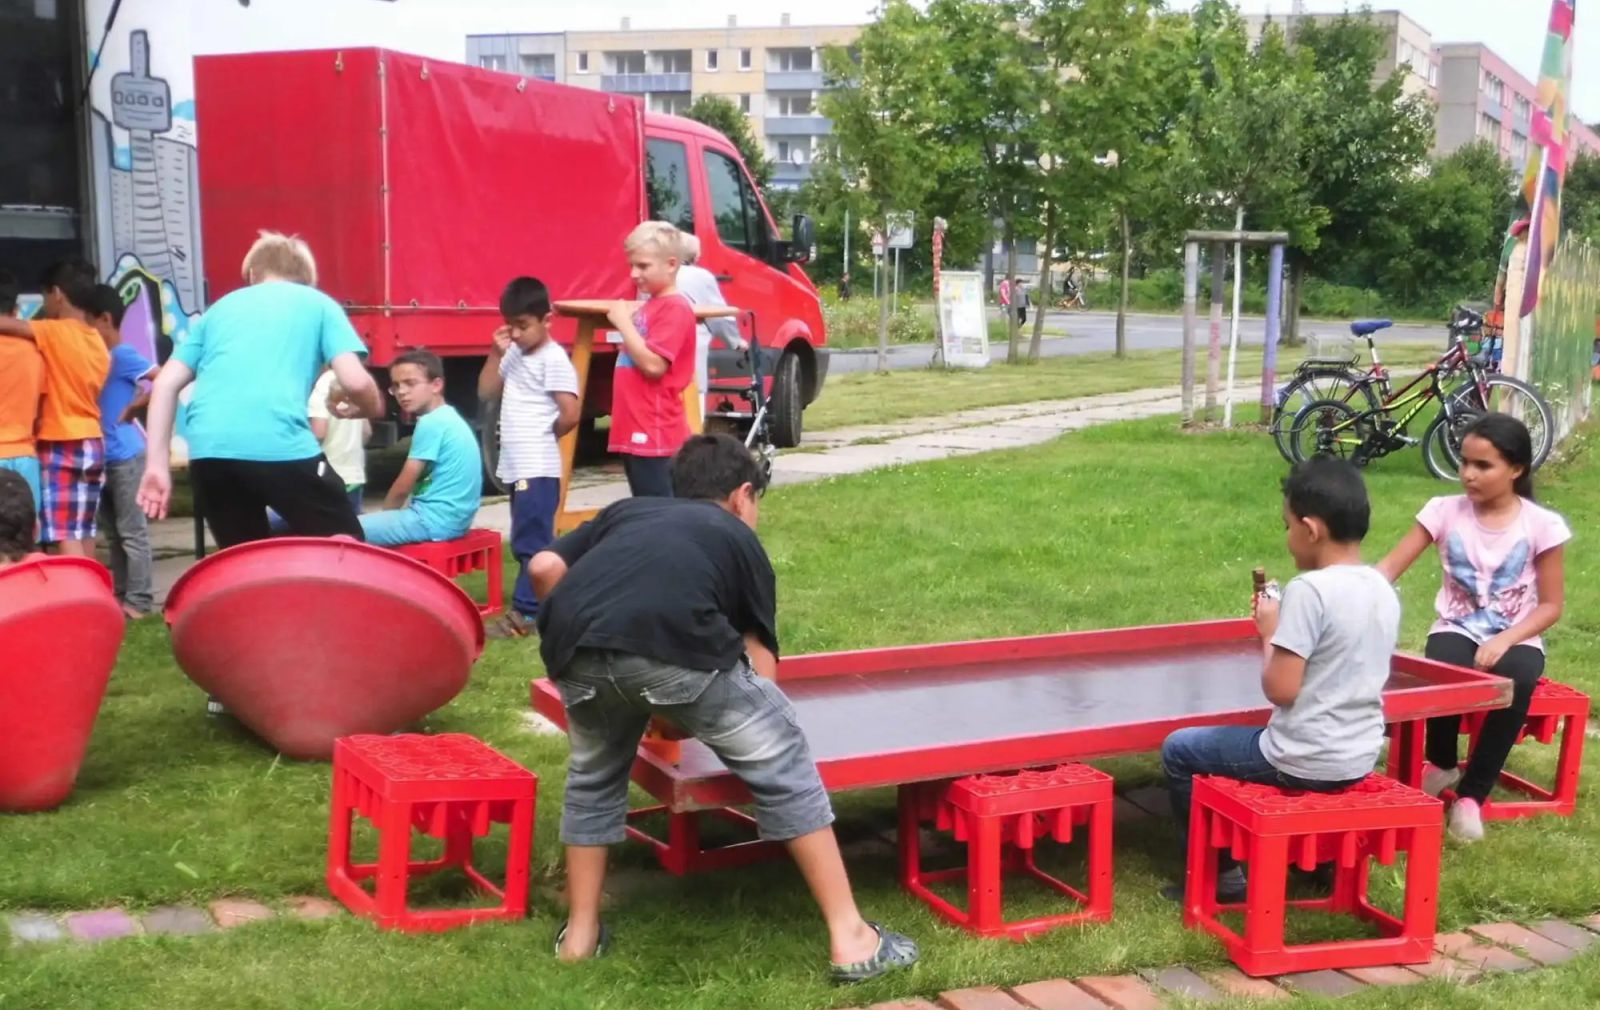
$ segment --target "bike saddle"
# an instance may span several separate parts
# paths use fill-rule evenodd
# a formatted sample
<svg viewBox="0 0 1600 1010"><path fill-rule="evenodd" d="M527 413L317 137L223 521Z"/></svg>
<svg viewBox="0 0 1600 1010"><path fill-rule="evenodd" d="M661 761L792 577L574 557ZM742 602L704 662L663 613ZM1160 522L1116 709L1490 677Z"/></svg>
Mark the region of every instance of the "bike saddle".
<svg viewBox="0 0 1600 1010"><path fill-rule="evenodd" d="M1350 326L1351 331L1355 336L1364 337L1391 327L1394 323L1389 319L1369 319L1352 322Z"/></svg>

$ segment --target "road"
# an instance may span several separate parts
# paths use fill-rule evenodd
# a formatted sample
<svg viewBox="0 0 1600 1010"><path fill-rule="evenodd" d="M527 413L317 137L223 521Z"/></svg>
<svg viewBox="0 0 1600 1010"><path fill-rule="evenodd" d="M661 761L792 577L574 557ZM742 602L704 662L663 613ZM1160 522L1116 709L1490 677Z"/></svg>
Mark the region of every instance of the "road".
<svg viewBox="0 0 1600 1010"><path fill-rule="evenodd" d="M1042 354L1051 357L1114 351L1115 314L1103 312L1074 312L1067 314L1053 314L1047 318ZM1131 313L1128 320L1128 343L1131 350L1175 350L1182 347L1182 316ZM1437 342L1442 351L1445 345L1445 327L1439 326L1398 325L1379 334L1380 354L1383 342ZM840 374L876 370L876 349L834 350L829 373ZM933 344L893 345L889 352L889 369L925 368L932 358ZM1301 323L1302 336L1309 340L1312 335L1336 336L1343 331L1345 323L1307 320ZM1258 317L1241 320L1241 345L1262 343L1265 322ZM1007 349L1002 342L990 344L991 361L1003 362ZM1202 318L1199 338L1203 344L1207 337L1207 322ZM1024 333L1024 352L1031 332L1032 318ZM1224 342L1228 336L1225 323Z"/></svg>

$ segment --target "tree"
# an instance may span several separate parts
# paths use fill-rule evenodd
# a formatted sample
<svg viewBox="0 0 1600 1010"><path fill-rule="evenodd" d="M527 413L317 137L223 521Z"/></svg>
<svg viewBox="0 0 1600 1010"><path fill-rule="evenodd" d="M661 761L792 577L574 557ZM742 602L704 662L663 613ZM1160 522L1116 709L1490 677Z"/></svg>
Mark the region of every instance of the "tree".
<svg viewBox="0 0 1600 1010"><path fill-rule="evenodd" d="M685 116L719 131L734 144L757 187L765 191L770 184L773 167L751 130L748 118L732 101L719 95L707 94L696 99L685 112Z"/></svg>
<svg viewBox="0 0 1600 1010"><path fill-rule="evenodd" d="M1600 156L1580 155L1568 167L1562 189L1563 230L1596 241L1600 241Z"/></svg>
<svg viewBox="0 0 1600 1010"><path fill-rule="evenodd" d="M937 56L925 17L905 0L888 0L876 21L864 27L853 52L836 46L824 52L824 72L829 89L821 101L821 111L833 121L833 133L818 160L820 171L837 173L842 199L867 226L887 234L890 214L919 204L931 183L938 154L929 141L928 125L932 120L933 93L929 86L938 79ZM879 370L887 369L889 301L882 298L879 311Z"/></svg>

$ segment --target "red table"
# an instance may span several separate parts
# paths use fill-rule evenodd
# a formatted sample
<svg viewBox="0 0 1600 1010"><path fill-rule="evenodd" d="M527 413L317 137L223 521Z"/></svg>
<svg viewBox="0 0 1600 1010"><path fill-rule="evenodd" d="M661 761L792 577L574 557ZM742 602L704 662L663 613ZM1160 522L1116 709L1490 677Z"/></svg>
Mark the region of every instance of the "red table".
<svg viewBox="0 0 1600 1010"><path fill-rule="evenodd" d="M887 786L1156 750L1175 729L1199 725L1264 725L1271 711L1260 689L1261 648L1253 625L1249 620L1220 621L807 655L782 659L777 680L794 703L823 780L830 791ZM742 784L699 741L685 740L677 764L642 749L632 772L634 782L660 801L661 807L633 813L668 813L668 838L664 843L630 828L635 837L654 843L664 866L675 872L736 864L766 855L749 843L708 852L700 851L697 813L743 819L726 808L751 802ZM1395 724L1413 723L1431 716L1500 708L1510 703L1511 683L1505 679L1397 652L1385 696L1386 720ZM564 728L565 713L555 686L542 678L531 685L535 710ZM1401 746L1420 746L1420 734L1402 733Z"/></svg>

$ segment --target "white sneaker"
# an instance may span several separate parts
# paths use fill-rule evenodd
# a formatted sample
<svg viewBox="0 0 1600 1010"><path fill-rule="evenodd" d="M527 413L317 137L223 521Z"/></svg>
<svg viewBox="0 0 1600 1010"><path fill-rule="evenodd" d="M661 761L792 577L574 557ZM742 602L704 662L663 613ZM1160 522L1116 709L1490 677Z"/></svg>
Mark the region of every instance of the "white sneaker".
<svg viewBox="0 0 1600 1010"><path fill-rule="evenodd" d="M1429 764L1424 767L1421 787L1423 792L1430 796L1437 797L1446 790L1452 788L1458 784L1462 774L1460 768L1442 769Z"/></svg>
<svg viewBox="0 0 1600 1010"><path fill-rule="evenodd" d="M1484 839L1484 830L1480 806L1477 801L1469 799L1458 799L1451 806L1448 818L1448 831L1454 837L1463 842L1474 842Z"/></svg>

